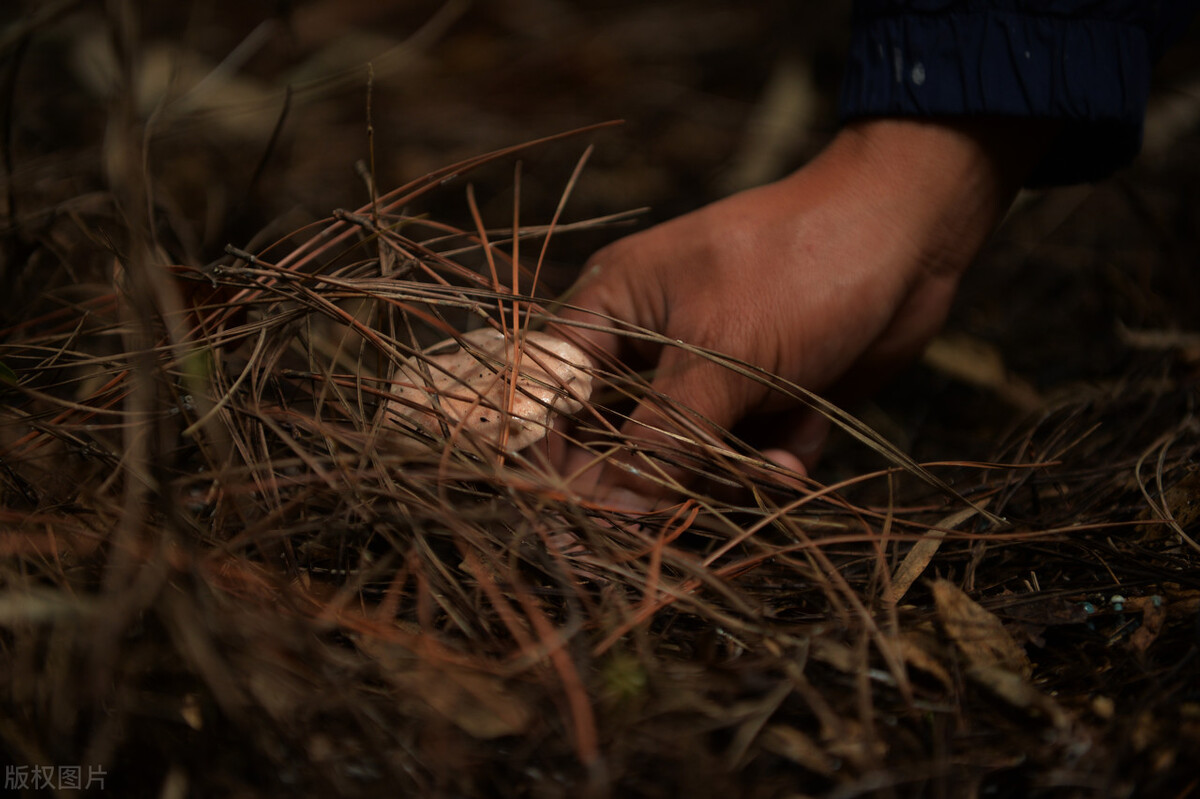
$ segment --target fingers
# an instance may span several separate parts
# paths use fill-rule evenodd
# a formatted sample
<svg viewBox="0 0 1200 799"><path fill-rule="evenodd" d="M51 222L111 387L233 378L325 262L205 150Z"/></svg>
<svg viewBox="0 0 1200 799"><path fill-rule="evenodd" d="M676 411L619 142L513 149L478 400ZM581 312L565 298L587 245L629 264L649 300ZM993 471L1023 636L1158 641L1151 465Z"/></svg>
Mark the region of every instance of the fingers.
<svg viewBox="0 0 1200 799"><path fill-rule="evenodd" d="M944 324L957 288L957 276L927 280L918 291L911 292L898 307L884 329L858 355L825 391L827 396L839 403L853 402L873 394L884 385L897 373L917 358L923 349Z"/></svg>
<svg viewBox="0 0 1200 799"><path fill-rule="evenodd" d="M650 511L675 501L681 491L695 481L696 471L690 466L707 447L721 446L727 427L745 412L747 380L718 364L677 347L664 348L655 378L648 391L618 432L618 437L608 452L576 450L568 455L565 466L567 474L574 477L573 485L580 493L619 511Z"/></svg>
<svg viewBox="0 0 1200 799"><path fill-rule="evenodd" d="M567 293L568 300L549 324L550 329L557 335L581 348L589 357L594 365L615 370L632 348L620 329L627 323L637 325L639 320L634 302L630 298L630 289L619 270L606 270L605 279L601 280L602 271L599 262L591 262L584 269L576 283Z"/></svg>
<svg viewBox="0 0 1200 799"><path fill-rule="evenodd" d="M815 410L804 410L795 412L794 420L785 429L781 430L776 442L778 446L764 449L762 454L765 459L802 474L811 473L818 463L833 426L827 417Z"/></svg>

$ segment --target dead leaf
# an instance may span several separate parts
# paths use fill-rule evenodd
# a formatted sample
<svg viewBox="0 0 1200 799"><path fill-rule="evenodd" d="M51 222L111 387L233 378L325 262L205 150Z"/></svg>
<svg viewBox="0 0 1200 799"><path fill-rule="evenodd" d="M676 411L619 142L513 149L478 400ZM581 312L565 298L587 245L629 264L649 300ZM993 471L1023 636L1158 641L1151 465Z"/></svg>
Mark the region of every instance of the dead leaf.
<svg viewBox="0 0 1200 799"><path fill-rule="evenodd" d="M1142 623L1130 637L1129 646L1136 652L1145 652L1157 638L1161 631L1167 617L1167 608L1163 602L1152 602L1147 596L1144 602L1139 603L1140 607L1135 607L1130 603L1131 609L1140 609L1142 613Z"/></svg>
<svg viewBox="0 0 1200 799"><path fill-rule="evenodd" d="M179 711L186 724L193 730L198 732L202 730L204 725L203 720L203 709L200 700L200 695L196 693L186 693L181 701Z"/></svg>
<svg viewBox="0 0 1200 799"><path fill-rule="evenodd" d="M965 672L969 678L1015 708L1044 717L1055 727L1060 729L1070 725L1070 717L1057 702L1040 691L1029 682L1033 669L1026 653L1015 641L997 617L973 601L954 584L946 580L936 580L931 585L939 617L945 630L969 662Z"/></svg>
<svg viewBox="0 0 1200 799"><path fill-rule="evenodd" d="M987 507L989 501L985 499L976 506L959 511L945 518L923 536L909 551L894 573L885 601L894 603L900 600L923 573L938 550L947 533L977 515L979 511Z"/></svg>
<svg viewBox="0 0 1200 799"><path fill-rule="evenodd" d="M1188 469L1186 474L1160 497L1161 507L1157 502L1153 508L1145 508L1138 517L1143 520L1158 520L1164 518L1170 519L1187 532L1194 529L1200 520L1200 467L1193 466Z"/></svg>
<svg viewBox="0 0 1200 799"><path fill-rule="evenodd" d="M394 685L418 699L468 734L477 739L486 740L520 733L528 727L533 713L525 703L511 692L502 680L491 675L442 664L436 667L424 664L413 671L388 675Z"/></svg>
<svg viewBox="0 0 1200 799"><path fill-rule="evenodd" d="M931 341L922 357L923 363L935 370L966 383L994 392L999 398L1019 409L1029 411L1041 406L1044 402L1032 385L1008 372L999 349L988 343L973 337L960 335L941 335Z"/></svg>
<svg viewBox="0 0 1200 799"><path fill-rule="evenodd" d="M849 646L836 641L824 638L814 638L810 644L810 656L815 660L832 667L845 674L856 674L863 665L862 661Z"/></svg>
<svg viewBox="0 0 1200 799"><path fill-rule="evenodd" d="M872 734L872 730L865 725L853 719L843 718L836 729L822 729L822 736L829 753L835 757L846 760L856 768L864 770L879 768L888 751L888 742L877 736Z"/></svg>
<svg viewBox="0 0 1200 799"><path fill-rule="evenodd" d="M785 165L805 143L805 139L811 133L820 102L811 66L803 59L786 56L777 61L754 114L747 122L745 135L737 153L731 158L729 170L722 180L724 192L731 193L772 181L786 172Z"/></svg>
<svg viewBox="0 0 1200 799"><path fill-rule="evenodd" d="M1027 712L1044 716L1056 729L1063 729L1070 725L1070 716L1060 705L1049 696L1041 692L1020 675L999 664L976 664L965 670L968 677L1014 707Z"/></svg>
<svg viewBox="0 0 1200 799"><path fill-rule="evenodd" d="M931 584L938 615L945 630L972 666L980 667L1001 666L1025 678L1032 676L1032 666L1025 652L1014 640L997 617L973 601L954 584L946 580L935 580Z"/></svg>
<svg viewBox="0 0 1200 799"><path fill-rule="evenodd" d="M931 651L934 647L934 643L925 636L918 633L903 633L898 640L898 648L902 658L907 665L931 676L949 690L954 684L948 671Z"/></svg>
<svg viewBox="0 0 1200 799"><path fill-rule="evenodd" d="M759 741L763 748L772 753L790 760L815 773L824 776L832 776L837 765L835 760L809 736L801 731L783 724L777 724L766 727Z"/></svg>
<svg viewBox="0 0 1200 799"><path fill-rule="evenodd" d="M425 661L405 647L380 641L364 636L357 641L358 649L374 659L384 678L397 688L408 710L419 712L423 705L473 737L483 740L518 734L527 729L532 719L532 709L510 690L506 682L488 672L453 663Z"/></svg>
<svg viewBox="0 0 1200 799"><path fill-rule="evenodd" d="M1118 322L1117 333L1123 343L1132 348L1148 350L1175 350L1180 352L1186 360L1194 360L1200 353L1200 334L1190 331L1155 329L1131 329Z"/></svg>

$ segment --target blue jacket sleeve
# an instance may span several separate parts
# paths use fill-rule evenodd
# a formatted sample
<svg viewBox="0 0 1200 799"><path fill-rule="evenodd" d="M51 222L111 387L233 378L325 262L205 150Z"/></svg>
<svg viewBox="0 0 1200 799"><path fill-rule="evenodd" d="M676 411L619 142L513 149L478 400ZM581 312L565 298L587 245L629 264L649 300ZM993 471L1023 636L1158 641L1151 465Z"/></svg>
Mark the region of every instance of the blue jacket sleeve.
<svg viewBox="0 0 1200 799"><path fill-rule="evenodd" d="M841 97L842 119L887 116L948 116L981 115L1052 119L1063 122L1061 132L1030 178L1030 185L1062 184L1099 179L1131 161L1140 148L1152 66L1200 5L1198 0L857 0L848 64Z"/></svg>

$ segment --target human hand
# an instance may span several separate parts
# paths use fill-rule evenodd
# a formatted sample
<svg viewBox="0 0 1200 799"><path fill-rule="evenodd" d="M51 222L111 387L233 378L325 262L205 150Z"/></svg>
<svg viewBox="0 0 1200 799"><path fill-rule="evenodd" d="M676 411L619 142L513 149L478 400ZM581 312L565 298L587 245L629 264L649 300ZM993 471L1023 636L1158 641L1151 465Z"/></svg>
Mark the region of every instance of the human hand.
<svg viewBox="0 0 1200 799"><path fill-rule="evenodd" d="M855 123L843 130L817 159L785 180L741 193L619 241L598 252L587 265L563 319L602 325L609 317L750 363L803 387L843 399L862 394L914 357L943 324L960 276L1007 208L1051 133L1040 123L949 123L886 119ZM575 333L598 352L655 365L651 395L666 395L725 429L751 414L788 409L785 395L683 348L659 345L609 332L579 328ZM594 456L575 450L566 459L566 472L582 474L575 485L583 494L631 509L648 509L664 499L662 489L607 462L586 468ZM820 417L809 411L795 414L790 429L782 432L772 459L801 471L815 459L826 429ZM629 438L667 443L671 424L658 403L647 397L637 407L621 432Z"/></svg>

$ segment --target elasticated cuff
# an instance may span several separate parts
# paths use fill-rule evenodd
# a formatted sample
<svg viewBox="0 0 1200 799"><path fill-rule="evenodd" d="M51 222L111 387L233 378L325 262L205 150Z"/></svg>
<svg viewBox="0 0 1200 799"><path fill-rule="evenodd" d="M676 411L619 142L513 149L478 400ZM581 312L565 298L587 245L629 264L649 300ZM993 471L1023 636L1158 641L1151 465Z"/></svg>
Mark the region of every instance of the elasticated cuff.
<svg viewBox="0 0 1200 799"><path fill-rule="evenodd" d="M854 29L841 99L842 120L870 117L1004 116L1060 120L1064 128L1029 179L1029 185L1066 184L1096 180L1129 163L1139 152L1152 63L1146 31L1136 25L1102 20L1080 20L1033 16L1007 11L976 11L950 14L906 14L859 20Z"/></svg>

